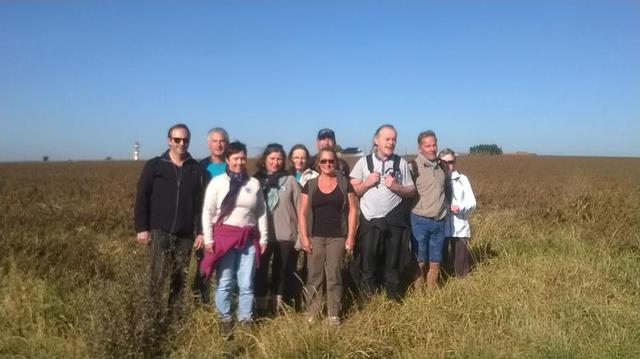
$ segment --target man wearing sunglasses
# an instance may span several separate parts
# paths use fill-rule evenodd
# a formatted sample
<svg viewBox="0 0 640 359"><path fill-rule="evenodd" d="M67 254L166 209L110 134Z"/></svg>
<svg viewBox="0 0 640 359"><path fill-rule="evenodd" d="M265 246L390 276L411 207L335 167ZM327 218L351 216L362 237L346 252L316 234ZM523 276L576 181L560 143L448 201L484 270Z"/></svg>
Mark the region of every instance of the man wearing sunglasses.
<svg viewBox="0 0 640 359"><path fill-rule="evenodd" d="M201 219L204 178L202 169L189 153L190 131L185 124L176 124L169 129L167 136L168 150L163 154L148 161L145 165L138 182L135 206L135 227L138 242L148 246L150 257L149 294L151 298L154 322L165 322L165 306L161 303L163 283L170 275L170 291L168 301L168 313L169 321L173 320L179 313L181 298L192 248L201 248L203 243L203 235Z"/></svg>

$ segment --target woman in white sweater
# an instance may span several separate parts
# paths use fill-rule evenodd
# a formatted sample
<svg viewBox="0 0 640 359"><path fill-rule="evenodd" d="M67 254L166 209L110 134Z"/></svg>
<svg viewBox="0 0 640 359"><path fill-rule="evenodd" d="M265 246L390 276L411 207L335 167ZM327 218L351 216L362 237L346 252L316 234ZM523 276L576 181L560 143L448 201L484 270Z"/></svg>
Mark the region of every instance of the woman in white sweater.
<svg viewBox="0 0 640 359"><path fill-rule="evenodd" d="M238 300L237 319L240 324L252 325L254 293L253 288L253 279L256 266L260 255L266 248L268 235L266 210L264 197L258 180L248 175L246 171L246 146L239 142L232 142L227 147L225 155L227 166L226 173L212 179L207 187L202 214L205 250L205 257L201 264L201 270L205 278L209 277L215 266L218 284L215 295L215 306L219 314L222 332L227 337L231 335L233 324L231 305L233 292L237 282L238 290Z"/></svg>
<svg viewBox="0 0 640 359"><path fill-rule="evenodd" d="M468 219L470 215L476 207L476 200L468 178L456 170L456 153L450 149L446 148L440 152L439 156L440 160L444 163L448 171L447 179L449 183L447 196L450 203L449 210L446 218L445 231L445 237L446 237L444 250L446 263L449 268L453 267L456 277L464 277L470 272L470 255L469 250L470 228Z"/></svg>

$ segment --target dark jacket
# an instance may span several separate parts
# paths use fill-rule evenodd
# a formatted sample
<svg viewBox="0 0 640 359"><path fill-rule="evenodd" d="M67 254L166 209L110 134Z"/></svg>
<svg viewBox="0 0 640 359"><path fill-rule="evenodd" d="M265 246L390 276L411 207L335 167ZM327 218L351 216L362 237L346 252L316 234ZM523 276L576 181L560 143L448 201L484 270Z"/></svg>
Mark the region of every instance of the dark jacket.
<svg viewBox="0 0 640 359"><path fill-rule="evenodd" d="M162 156L153 158L146 163L144 167L138 183L135 207L135 231L140 232L155 229L178 235L189 236L202 233L201 215L204 190L204 175L200 165L188 154L187 159L180 168L172 163L167 150Z"/></svg>

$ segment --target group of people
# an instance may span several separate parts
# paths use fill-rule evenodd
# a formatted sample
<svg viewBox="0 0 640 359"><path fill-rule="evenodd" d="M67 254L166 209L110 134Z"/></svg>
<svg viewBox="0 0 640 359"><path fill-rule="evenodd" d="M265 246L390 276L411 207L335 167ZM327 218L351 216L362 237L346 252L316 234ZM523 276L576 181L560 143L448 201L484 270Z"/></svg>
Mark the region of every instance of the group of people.
<svg viewBox="0 0 640 359"><path fill-rule="evenodd" d="M253 175L247 173L247 147L239 141L231 142L224 128L212 128L206 137L211 155L198 163L187 152L192 135L185 124L171 126L167 134L168 150L162 155L147 161L139 179L135 207L135 224L138 242L150 245L150 296L155 308L163 310L161 289L167 276L171 277L168 308L169 315L176 312L183 290L192 250L196 251L197 267L192 288L196 297L203 303L208 303L211 277L216 275L215 303L223 334L229 336L233 329L232 295L237 292L237 323L252 326L255 311L262 313L292 304L299 278L296 274L299 254L304 256L307 271L304 290L307 319L311 324L326 310L328 323L337 325L341 322L346 253L352 253L354 258L349 269L361 297L365 299L383 287L388 298L400 301L405 291L406 272L416 288L437 288L442 260L452 262L456 276L465 276L469 271L469 215L477 204L467 177L456 171L456 154L448 148L438 153L436 133L427 131L418 134L418 155L410 163L395 153L397 130L390 124L381 125L374 133L372 153L359 159L351 170L346 161L337 155L335 133L330 129L319 130L316 140L317 152L312 158L305 145L294 145L287 155L282 145L275 143L267 145Z"/></svg>

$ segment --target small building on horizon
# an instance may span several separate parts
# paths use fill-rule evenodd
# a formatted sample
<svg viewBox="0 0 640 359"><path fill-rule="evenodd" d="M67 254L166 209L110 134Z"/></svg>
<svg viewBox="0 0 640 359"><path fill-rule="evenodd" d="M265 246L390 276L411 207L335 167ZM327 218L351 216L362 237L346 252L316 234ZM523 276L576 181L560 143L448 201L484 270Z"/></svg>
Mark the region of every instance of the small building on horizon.
<svg viewBox="0 0 640 359"><path fill-rule="evenodd" d="M347 147L343 149L342 148L341 154L344 155L357 157L361 157L365 155L364 154L358 147Z"/></svg>

